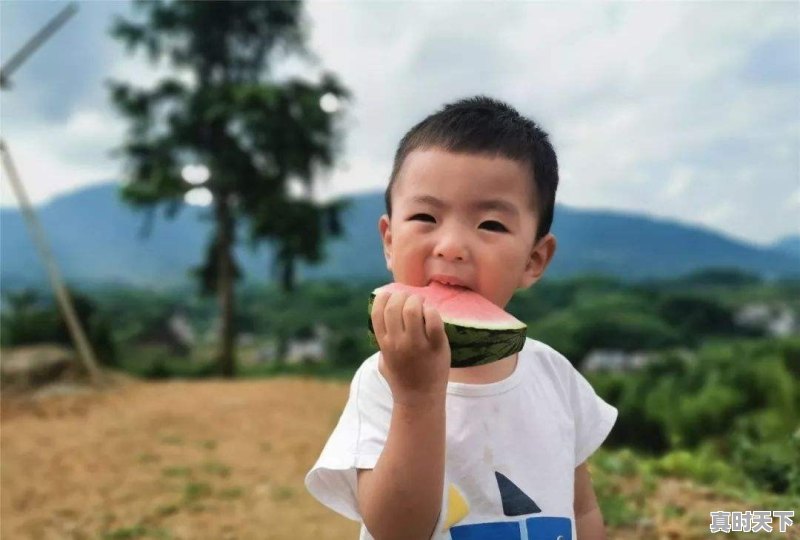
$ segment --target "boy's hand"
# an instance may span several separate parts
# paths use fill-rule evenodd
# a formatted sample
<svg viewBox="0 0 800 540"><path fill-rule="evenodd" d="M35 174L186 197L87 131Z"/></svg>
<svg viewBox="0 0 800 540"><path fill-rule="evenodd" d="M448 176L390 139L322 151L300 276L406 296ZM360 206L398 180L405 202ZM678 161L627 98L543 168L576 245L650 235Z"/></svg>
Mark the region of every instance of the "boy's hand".
<svg viewBox="0 0 800 540"><path fill-rule="evenodd" d="M380 367L391 388L394 402L409 405L423 404L432 398L443 396L446 389L451 359L451 352L441 317L436 309L425 305L421 297L404 292L389 293L383 292L377 295L373 303L371 318L374 332L381 351Z"/></svg>

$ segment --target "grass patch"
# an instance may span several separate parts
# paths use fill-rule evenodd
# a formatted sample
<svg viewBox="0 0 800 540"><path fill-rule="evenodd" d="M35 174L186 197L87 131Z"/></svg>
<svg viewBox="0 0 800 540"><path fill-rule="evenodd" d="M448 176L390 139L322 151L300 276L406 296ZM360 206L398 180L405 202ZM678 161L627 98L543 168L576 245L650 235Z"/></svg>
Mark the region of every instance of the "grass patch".
<svg viewBox="0 0 800 540"><path fill-rule="evenodd" d="M635 476L641 472L639 464L639 459L635 453L629 449L625 448L618 451L613 451L601 450L595 453L591 459L592 466L598 467L607 473L627 477L631 477Z"/></svg>
<svg viewBox="0 0 800 540"><path fill-rule="evenodd" d="M227 500L232 500L240 498L244 494L244 490L239 487L232 487L230 488L226 488L222 490L218 493L219 498Z"/></svg>
<svg viewBox="0 0 800 540"><path fill-rule="evenodd" d="M635 525L644 515L643 505L646 498L646 492L655 490L655 483L653 478L648 482L642 482L635 497L630 493L624 493L620 487L623 480L633 478L639 475L640 469L636 455L632 452L625 450L615 452L604 450L600 450L591 457L590 464L593 480L593 486L606 524L611 527L625 527Z"/></svg>
<svg viewBox="0 0 800 540"><path fill-rule="evenodd" d="M172 478L187 477L191 476L192 472L191 468L185 467L175 466L177 467L168 467L163 469L162 473L165 477Z"/></svg>
<svg viewBox="0 0 800 540"><path fill-rule="evenodd" d="M597 489L597 493L598 503L601 509L605 523L609 526L616 527L621 527L634 525L642 516L641 512L635 505L630 502L628 497L609 489Z"/></svg>
<svg viewBox="0 0 800 540"><path fill-rule="evenodd" d="M273 500L278 501L284 501L289 499L294 496L294 489L288 486L274 486L271 492L271 496Z"/></svg>
<svg viewBox="0 0 800 540"><path fill-rule="evenodd" d="M686 508L672 504L668 504L663 507L662 512L663 517L667 519L673 519L683 517L686 513Z"/></svg>
<svg viewBox="0 0 800 540"><path fill-rule="evenodd" d="M696 451L682 450L671 451L657 458L650 458L645 460L645 469L658 476L683 478L693 480L699 484L717 488L724 486L739 488L753 484L741 470L711 453L710 446Z"/></svg>
<svg viewBox="0 0 800 540"><path fill-rule="evenodd" d="M165 504L160 506L156 508L155 512L156 516L161 518L170 516L175 514L179 512L180 508L177 504L171 503L173 504Z"/></svg>
<svg viewBox="0 0 800 540"><path fill-rule="evenodd" d="M160 457L154 454L146 453L138 455L137 459L138 463L145 464L158 462L160 459Z"/></svg>
<svg viewBox="0 0 800 540"><path fill-rule="evenodd" d="M188 505L187 506L187 510L193 513L198 513L205 512L208 508L207 506L201 503L192 503Z"/></svg>
<svg viewBox="0 0 800 540"><path fill-rule="evenodd" d="M208 473L224 478L228 477L230 474L231 468L224 464L217 462L206 462L203 466L203 470Z"/></svg>
<svg viewBox="0 0 800 540"><path fill-rule="evenodd" d="M175 435L163 435L159 440L164 444L178 446L182 445L184 441L182 437Z"/></svg>
<svg viewBox="0 0 800 540"><path fill-rule="evenodd" d="M213 440L205 440L207 441L202 441L200 444L201 448L208 450L215 450L217 447L217 442Z"/></svg>
<svg viewBox="0 0 800 540"><path fill-rule="evenodd" d="M130 527L125 527L102 533L101 536L102 540L127 540L141 538L154 538L160 540L172 540L173 536L168 529L160 528L154 528L148 527L142 524L138 524Z"/></svg>
<svg viewBox="0 0 800 540"><path fill-rule="evenodd" d="M184 501L188 503L193 503L212 494L213 490L210 484L203 482L189 482L184 487Z"/></svg>

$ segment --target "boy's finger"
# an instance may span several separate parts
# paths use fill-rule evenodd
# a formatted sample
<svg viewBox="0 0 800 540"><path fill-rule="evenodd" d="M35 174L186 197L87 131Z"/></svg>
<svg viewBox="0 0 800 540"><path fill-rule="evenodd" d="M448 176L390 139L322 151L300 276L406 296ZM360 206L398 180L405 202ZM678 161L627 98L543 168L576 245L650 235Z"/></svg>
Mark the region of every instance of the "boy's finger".
<svg viewBox="0 0 800 540"><path fill-rule="evenodd" d="M421 298L416 295L411 295L404 304L402 313L405 331L408 336L415 344L425 339L425 332L422 325L423 317L423 303Z"/></svg>
<svg viewBox="0 0 800 540"><path fill-rule="evenodd" d="M384 317L384 312L386 304L389 298L389 293L385 292L379 292L376 296L373 302L372 308L370 316L373 328L376 338L380 340L387 333Z"/></svg>
<svg viewBox="0 0 800 540"><path fill-rule="evenodd" d="M409 293L401 292L392 293L388 301L384 310L384 317L387 331L389 335L396 336L400 336L404 330L402 314L402 310Z"/></svg>
<svg viewBox="0 0 800 540"><path fill-rule="evenodd" d="M423 314L425 321L425 333L428 340L435 347L440 345L447 339L444 329L444 324L438 311L431 306L425 305L423 309Z"/></svg>

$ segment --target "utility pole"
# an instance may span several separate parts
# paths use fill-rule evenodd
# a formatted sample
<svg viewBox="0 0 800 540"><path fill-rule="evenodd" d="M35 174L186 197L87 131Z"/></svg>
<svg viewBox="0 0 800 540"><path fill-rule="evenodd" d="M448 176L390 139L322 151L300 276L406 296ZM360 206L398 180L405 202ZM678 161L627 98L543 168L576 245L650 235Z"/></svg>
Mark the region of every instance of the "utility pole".
<svg viewBox="0 0 800 540"><path fill-rule="evenodd" d="M63 282L54 257L47 243L45 232L40 223L17 171L8 146L4 139L0 136L0 151L3 168L8 178L40 255L44 261L59 307L66 322L69 333L81 359L94 384L99 384L101 375L94 352L77 315L69 293ZM74 2L68 5L36 34L0 68L0 88L8 91L11 87L10 76L40 45L57 31L79 8Z"/></svg>

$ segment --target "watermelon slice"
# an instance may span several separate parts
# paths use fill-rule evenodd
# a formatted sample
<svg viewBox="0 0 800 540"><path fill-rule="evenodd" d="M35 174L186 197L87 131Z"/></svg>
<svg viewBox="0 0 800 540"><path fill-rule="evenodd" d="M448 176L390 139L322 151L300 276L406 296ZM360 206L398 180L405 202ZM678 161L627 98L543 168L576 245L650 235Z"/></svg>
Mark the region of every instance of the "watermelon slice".
<svg viewBox="0 0 800 540"><path fill-rule="evenodd" d="M522 350L526 337L526 325L477 293L466 288L451 286L434 282L425 287L417 287L393 283L375 289L371 294L367 312L371 314L373 301L378 293L382 291L396 292L403 291L418 295L425 299L425 303L437 309L445 324L445 330L451 349L451 367L466 367L484 364L502 359ZM370 316L369 327L371 340L377 347L377 343Z"/></svg>

